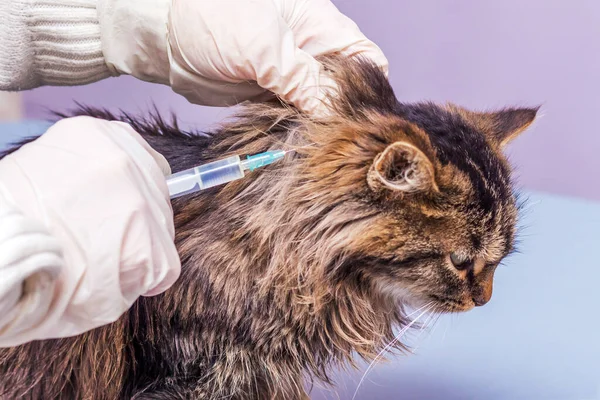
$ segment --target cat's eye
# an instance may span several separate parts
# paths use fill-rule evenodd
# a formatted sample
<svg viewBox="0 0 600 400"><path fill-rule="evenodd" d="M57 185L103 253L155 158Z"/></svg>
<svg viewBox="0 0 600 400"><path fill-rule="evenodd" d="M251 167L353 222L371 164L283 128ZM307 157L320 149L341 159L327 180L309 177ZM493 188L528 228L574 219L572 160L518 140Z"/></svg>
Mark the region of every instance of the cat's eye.
<svg viewBox="0 0 600 400"><path fill-rule="evenodd" d="M464 270L470 268L473 262L471 258L465 255L458 253L451 253L450 255L450 259L454 267L459 270Z"/></svg>

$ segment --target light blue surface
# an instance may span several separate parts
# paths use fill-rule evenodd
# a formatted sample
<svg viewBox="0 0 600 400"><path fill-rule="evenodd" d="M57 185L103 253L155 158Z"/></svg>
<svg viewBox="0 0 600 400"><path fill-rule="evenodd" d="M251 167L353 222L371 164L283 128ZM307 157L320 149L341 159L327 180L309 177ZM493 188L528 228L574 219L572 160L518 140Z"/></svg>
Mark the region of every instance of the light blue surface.
<svg viewBox="0 0 600 400"><path fill-rule="evenodd" d="M493 299L488 305L465 314L441 317L436 327L424 332L419 339L411 342L419 344L416 355L396 358L390 363L376 367L361 386L356 399L447 400L471 399L496 400L600 400L600 264L598 252L600 245L600 204L533 193L523 219L521 253L511 257L497 272ZM334 392L314 391L312 400L333 399L351 399L365 366L360 372L343 375L343 380Z"/></svg>
<svg viewBox="0 0 600 400"><path fill-rule="evenodd" d="M51 123L43 121L27 121L25 122L0 122L0 150L5 148L27 137L38 136L45 132Z"/></svg>
<svg viewBox="0 0 600 400"><path fill-rule="evenodd" d="M427 331L413 333L412 343L418 346L415 355L396 358L389 363L376 366L362 385L355 399L370 400L398 399L404 400L600 400L600 263L598 253L600 246L600 204L542 194L532 194L522 218L521 253L509 258L496 274L494 295L489 305L465 314L441 317L435 327ZM314 389L312 400L336 399L350 400L366 366L361 371L340 375L337 388L331 391ZM23 137L42 133L48 125L34 122L25 124L0 124L0 148Z"/></svg>

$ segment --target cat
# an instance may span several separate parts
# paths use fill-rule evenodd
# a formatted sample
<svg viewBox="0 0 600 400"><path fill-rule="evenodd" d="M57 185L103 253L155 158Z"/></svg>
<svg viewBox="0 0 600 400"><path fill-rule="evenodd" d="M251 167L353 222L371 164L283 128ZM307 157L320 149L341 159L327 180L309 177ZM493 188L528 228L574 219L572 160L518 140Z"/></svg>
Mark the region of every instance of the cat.
<svg viewBox="0 0 600 400"><path fill-rule="evenodd" d="M141 119L83 107L77 114L127 122L170 162L174 172L233 154L252 154L272 149L295 150L282 160L232 183L173 200L177 247L182 261L182 276L172 288L160 296L139 299L118 321L73 338L40 341L0 351L0 398L69 399L308 399L306 382L318 380L332 385L331 368L352 362L354 354L371 361L394 337L394 330L411 324L406 307L416 307L438 313L467 311L490 300L495 267L514 249L519 202L511 178L511 169L501 149L534 121L538 108L508 108L493 112L474 112L452 104L399 103L383 71L364 60L329 56L322 60L340 86L339 94L329 100L330 116L316 119L278 101L243 105L238 116L210 134L189 134L158 117ZM402 351L407 347L398 340L392 347Z"/></svg>

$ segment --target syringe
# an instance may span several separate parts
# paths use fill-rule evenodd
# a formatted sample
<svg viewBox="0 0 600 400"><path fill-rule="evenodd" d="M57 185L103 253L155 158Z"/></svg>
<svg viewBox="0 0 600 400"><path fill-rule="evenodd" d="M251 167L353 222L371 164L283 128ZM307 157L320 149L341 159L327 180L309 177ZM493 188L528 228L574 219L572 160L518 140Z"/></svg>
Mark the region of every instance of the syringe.
<svg viewBox="0 0 600 400"><path fill-rule="evenodd" d="M270 164L284 157L287 151L282 150L274 150L248 156L245 160L241 160L238 154L236 155L178 172L167 177L167 183L171 199L243 178L246 170L254 171L256 169Z"/></svg>

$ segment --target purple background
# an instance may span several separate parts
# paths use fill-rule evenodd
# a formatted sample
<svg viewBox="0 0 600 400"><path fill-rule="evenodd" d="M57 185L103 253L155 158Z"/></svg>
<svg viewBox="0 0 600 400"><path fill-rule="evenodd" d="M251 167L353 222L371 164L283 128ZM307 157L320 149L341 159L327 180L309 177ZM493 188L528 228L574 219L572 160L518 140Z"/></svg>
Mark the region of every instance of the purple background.
<svg viewBox="0 0 600 400"><path fill-rule="evenodd" d="M517 165L521 183L528 188L600 200L600 185L596 185L596 175L600 170L600 135L596 127L596 117L600 109L600 2L593 0L527 0L478 1L424 0L403 1L381 0L337 0L338 7L357 22L366 35L381 46L390 61L390 77L399 98L405 101L421 100L450 101L473 108L489 108L515 104L530 105L543 104L542 116L530 131L513 143L510 149L513 162ZM45 107L60 109L72 106L74 99L84 103L144 112L154 101L163 110L174 110L186 125L204 127L218 121L227 114L227 110L193 106L167 88L136 81L129 76L75 88L44 88L24 93L25 108L27 117L46 117Z"/></svg>

